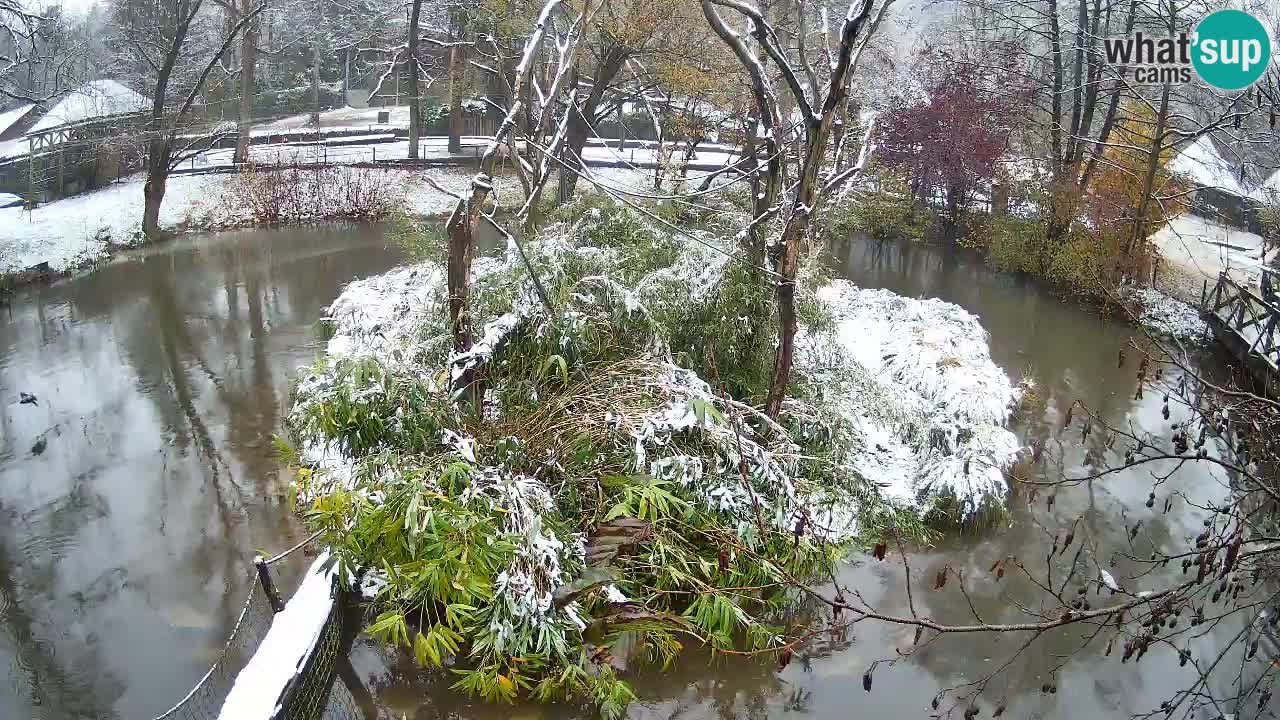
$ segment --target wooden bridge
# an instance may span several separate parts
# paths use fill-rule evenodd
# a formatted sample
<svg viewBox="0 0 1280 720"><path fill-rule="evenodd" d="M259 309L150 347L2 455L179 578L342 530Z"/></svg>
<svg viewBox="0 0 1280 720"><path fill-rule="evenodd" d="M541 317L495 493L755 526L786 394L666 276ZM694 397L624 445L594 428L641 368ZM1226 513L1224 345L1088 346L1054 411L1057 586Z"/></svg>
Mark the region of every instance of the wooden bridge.
<svg viewBox="0 0 1280 720"><path fill-rule="evenodd" d="M1274 272L1264 270L1261 294L1239 284L1225 273L1221 273L1213 289L1205 291L1201 305L1202 315L1219 340L1242 364L1265 389L1269 396L1280 396L1280 309L1274 287L1277 280Z"/></svg>

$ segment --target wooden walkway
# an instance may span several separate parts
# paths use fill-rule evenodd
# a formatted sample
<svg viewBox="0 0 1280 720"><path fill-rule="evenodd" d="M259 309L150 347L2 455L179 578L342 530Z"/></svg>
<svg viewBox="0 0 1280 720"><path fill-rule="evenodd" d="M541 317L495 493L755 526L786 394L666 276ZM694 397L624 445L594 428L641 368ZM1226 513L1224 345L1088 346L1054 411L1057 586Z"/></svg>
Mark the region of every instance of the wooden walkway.
<svg viewBox="0 0 1280 720"><path fill-rule="evenodd" d="M1264 296L1236 282L1225 273L1221 273L1213 289L1206 292L1202 298L1201 311L1204 318L1219 340L1242 364L1265 389L1269 396L1280 396L1280 310L1275 295L1268 290L1276 280L1274 273L1267 271L1264 275Z"/></svg>

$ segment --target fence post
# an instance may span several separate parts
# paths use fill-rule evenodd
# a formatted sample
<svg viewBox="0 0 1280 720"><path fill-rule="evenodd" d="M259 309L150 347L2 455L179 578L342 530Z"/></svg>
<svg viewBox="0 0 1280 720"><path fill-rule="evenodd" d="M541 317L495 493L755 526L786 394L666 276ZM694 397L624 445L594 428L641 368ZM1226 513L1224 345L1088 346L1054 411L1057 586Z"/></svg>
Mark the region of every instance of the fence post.
<svg viewBox="0 0 1280 720"><path fill-rule="evenodd" d="M34 138L28 137L28 207L33 210L36 205L35 180L35 174L36 150Z"/></svg>
<svg viewBox="0 0 1280 720"><path fill-rule="evenodd" d="M254 557L254 563L257 569L258 577L272 609L276 613L281 612L285 606L278 591L275 586L268 566L265 559L260 554Z"/></svg>

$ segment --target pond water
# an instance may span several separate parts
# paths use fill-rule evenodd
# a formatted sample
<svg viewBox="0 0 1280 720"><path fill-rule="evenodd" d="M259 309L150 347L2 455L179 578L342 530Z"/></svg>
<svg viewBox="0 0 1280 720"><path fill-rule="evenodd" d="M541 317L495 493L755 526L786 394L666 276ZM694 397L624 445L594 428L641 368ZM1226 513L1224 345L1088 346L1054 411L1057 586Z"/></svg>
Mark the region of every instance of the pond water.
<svg viewBox="0 0 1280 720"><path fill-rule="evenodd" d="M270 442L285 409L292 374L319 352L312 325L346 282L388 269L401 260L377 227L332 227L248 231L189 237L129 254L95 272L20 292L0 312L0 719L149 718L173 705L206 670L239 611L255 547L274 553L295 544L302 530L287 506L283 476ZM283 588L293 588L300 561L281 568ZM19 391L35 394L38 404L18 404Z"/></svg>
<svg viewBox="0 0 1280 720"><path fill-rule="evenodd" d="M270 446L287 403L290 377L319 351L312 325L345 282L387 269L401 260L376 226L259 230L192 237L132 254L94 273L21 292L0 317L0 718L147 718L168 707L200 676L238 611L254 549L281 550L302 537L285 499L285 479ZM1134 401L1134 363L1117 368L1117 356L1135 330L1058 301L1035 285L997 274L960 249L853 240L831 247L835 270L859 284L954 301L980 316L991 335L992 357L1013 376L1034 375L1047 402L1045 413L1019 420L1015 429L1024 440L1047 439L1042 476L1080 475L1089 463L1123 450L1104 448L1098 432L1082 443L1078 427L1063 433L1061 413L1077 399L1111 421L1155 432L1167 427L1157 392ZM780 673L769 661L713 659L692 649L670 671L641 670L632 677L640 700L629 712L635 718L925 716L933 693L993 673L1027 637L972 635L941 638L920 647L911 658L878 666L871 694L861 688L867 666L910 648L913 631L867 623L810 644ZM1098 545L1086 551L1119 576L1128 575L1126 523L1145 522L1132 551L1139 556L1199 534L1202 515L1186 503L1210 504L1228 493L1228 480L1195 466L1164 486L1185 492L1169 515L1143 507L1152 479L1144 470L1060 491L1052 512L1016 497L1010 525L948 539L910 556L915 604L921 613L952 622L1024 620L1017 603L1042 607L1040 596L1026 580L991 581L987 570L998 559L1013 555L1040 569L1057 528L1080 517ZM1187 678L1171 651L1154 652L1139 665L1102 657L1103 642L1082 646L1080 630L1044 635L987 685L983 698L1007 699L1010 717L1076 718L1126 715L1151 709ZM401 654L358 640L344 677L370 718L590 717L580 709L562 706L495 706L471 702L446 690L451 679L418 670ZM882 611L902 612L908 606L900 557L882 562L856 557L841 570L841 580ZM963 572L972 611L954 580L944 592L930 592L933 577L945 564ZM18 391L36 394L39 405L18 404ZM292 588L300 558L280 582ZM1057 694L1039 692L1052 675Z"/></svg>

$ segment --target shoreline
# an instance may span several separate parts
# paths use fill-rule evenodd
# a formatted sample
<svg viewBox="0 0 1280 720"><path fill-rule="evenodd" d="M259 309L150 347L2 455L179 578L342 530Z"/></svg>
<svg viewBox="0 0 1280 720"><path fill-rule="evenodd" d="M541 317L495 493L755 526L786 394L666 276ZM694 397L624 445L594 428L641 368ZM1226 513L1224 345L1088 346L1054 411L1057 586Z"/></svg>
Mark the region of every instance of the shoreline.
<svg viewBox="0 0 1280 720"><path fill-rule="evenodd" d="M76 251L69 257L44 261L19 269L0 272L0 303L7 303L20 290L95 271L130 250L160 244L191 234L278 227L301 227L326 223L387 221L398 211L417 222L441 221L451 213L454 199L432 186L437 183L449 191L462 190L471 181L472 173L452 171L424 173L392 168L364 169L337 169L333 172L347 172L379 185L389 197L382 211L370 214L333 206L327 213L322 203L307 207L307 212L265 221L245 211L244 203L234 196L239 175L175 176L170 178L171 191L162 210L162 222L167 219L162 237L139 242L119 241L117 236L140 235L118 205L133 191L141 192L141 176L100 190L49 203L34 211L60 215L80 209L84 230L95 220L100 226L90 238L86 230L79 241L63 237L60 242ZM1084 301L1056 291L1035 276L1024 276L1048 289L1063 302L1075 302L1102 316L1123 319L1127 324L1187 340L1204 333L1196 306L1181 293L1191 276L1175 263L1165 259L1163 276L1169 289L1134 288L1121 300L1129 309L1116 313L1111 301ZM75 223L59 216L52 229L63 229ZM626 173L611 173L609 179L616 182L631 179ZM948 243L918 240L901 240L945 247ZM1148 301L1135 309L1133 299ZM135 214L140 218L140 203Z"/></svg>
<svg viewBox="0 0 1280 720"><path fill-rule="evenodd" d="M0 295L10 295L18 289L94 270L127 251L197 233L350 221L385 221L398 212L421 222L447 218L455 200L431 186L432 181L450 191L461 191L471 182L473 172L411 172L399 169L353 169L338 167L321 171L347 174L344 180L356 193L373 194L353 204L340 198L310 196L306 193L339 192L321 182L284 199L294 204L283 208L279 196L262 201L278 216L264 221L261 208L252 208L254 188L245 187L256 180L232 174L171 176L161 214L161 237L146 239L140 235L142 179L140 175L95 191L41 205L33 211L18 208L2 210L14 216L8 232L0 236L0 269Z"/></svg>

